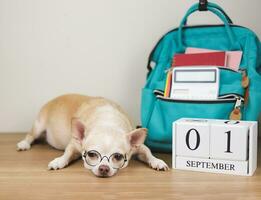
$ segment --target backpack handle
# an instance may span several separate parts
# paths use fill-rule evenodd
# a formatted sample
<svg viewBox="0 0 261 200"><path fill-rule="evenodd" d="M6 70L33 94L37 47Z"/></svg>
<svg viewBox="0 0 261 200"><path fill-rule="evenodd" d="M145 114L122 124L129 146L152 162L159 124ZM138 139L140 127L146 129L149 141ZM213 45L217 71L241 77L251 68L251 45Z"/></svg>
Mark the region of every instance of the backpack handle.
<svg viewBox="0 0 261 200"><path fill-rule="evenodd" d="M199 6L202 4L199 3L198 5L199 11L207 11L207 6L211 7L217 10L223 14L226 18L226 20L227 20L229 24L233 24L233 21L231 19L221 7L216 4L209 2L206 1L208 0L205 0L205 3L204 1L206 8L204 9L205 8L201 9L203 8ZM187 23L187 19L184 23L185 26ZM194 6L196 7L197 5L195 4Z"/></svg>
<svg viewBox="0 0 261 200"><path fill-rule="evenodd" d="M239 50L241 49L240 44L236 40L233 34L233 32L229 24L229 22L225 15L224 16L223 12L220 12L219 6L213 3L208 3L207 8L207 10L211 11L211 12L219 17L223 22L225 26L226 31L230 42L230 49L228 50ZM196 3L188 10L186 14L183 18L180 24L178 31L178 52L184 52L185 50L185 46L183 42L182 31L185 24L189 16L193 13L199 10L199 3Z"/></svg>

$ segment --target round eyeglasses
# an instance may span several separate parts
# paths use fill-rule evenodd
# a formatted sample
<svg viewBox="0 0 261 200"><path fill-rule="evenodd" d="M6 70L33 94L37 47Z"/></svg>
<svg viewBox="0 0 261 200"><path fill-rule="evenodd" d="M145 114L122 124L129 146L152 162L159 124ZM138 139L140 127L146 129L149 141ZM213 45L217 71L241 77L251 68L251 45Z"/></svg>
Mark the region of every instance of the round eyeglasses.
<svg viewBox="0 0 261 200"><path fill-rule="evenodd" d="M84 151L82 155L86 163L91 166L95 166L102 162L103 159L106 158L110 164L112 168L117 169L118 169L122 168L127 160L126 155L126 154L124 155L120 153L114 153L109 156L110 157L105 156L101 156L101 155L98 151L94 150L89 150L91 151Z"/></svg>

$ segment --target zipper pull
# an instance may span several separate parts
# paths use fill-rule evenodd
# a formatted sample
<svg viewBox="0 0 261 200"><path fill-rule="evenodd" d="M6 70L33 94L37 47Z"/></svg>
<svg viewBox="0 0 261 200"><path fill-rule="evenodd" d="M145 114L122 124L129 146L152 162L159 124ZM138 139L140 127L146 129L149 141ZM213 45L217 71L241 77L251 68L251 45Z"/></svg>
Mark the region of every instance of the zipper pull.
<svg viewBox="0 0 261 200"><path fill-rule="evenodd" d="M248 76L247 75L246 69L241 69L243 70L240 70L242 75L242 79L241 83L242 87L246 89L247 88L248 88L250 81Z"/></svg>
<svg viewBox="0 0 261 200"><path fill-rule="evenodd" d="M242 69L241 71L240 69L242 76L241 86L245 89L244 99L244 103L246 106L248 102L249 92L249 88L250 80L248 76L247 77L247 73L246 69Z"/></svg>
<svg viewBox="0 0 261 200"><path fill-rule="evenodd" d="M232 120L241 120L242 117L241 108L243 102L243 98L242 97L238 97L237 99L233 110L230 114L230 115L229 119Z"/></svg>

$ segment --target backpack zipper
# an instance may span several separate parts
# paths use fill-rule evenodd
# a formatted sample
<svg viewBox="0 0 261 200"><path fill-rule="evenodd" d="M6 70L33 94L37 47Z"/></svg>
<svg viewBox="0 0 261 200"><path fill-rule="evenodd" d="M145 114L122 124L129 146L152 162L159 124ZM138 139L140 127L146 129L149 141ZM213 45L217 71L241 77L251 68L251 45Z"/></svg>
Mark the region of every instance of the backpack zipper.
<svg viewBox="0 0 261 200"><path fill-rule="evenodd" d="M228 68L217 66L218 68L229 71L242 74L242 77L247 77L247 70L244 68L237 69L239 70L237 71L233 70ZM169 71L173 70L174 67L178 68L179 67L183 67L181 66L172 66L164 70L164 73L168 73ZM194 67L198 67L197 65L193 65L195 66L191 66ZM183 66L186 67L188 66Z"/></svg>
<svg viewBox="0 0 261 200"><path fill-rule="evenodd" d="M219 96L218 99L212 100L190 100L174 99L162 96L164 95L163 91L158 90L154 90L154 93L156 97L157 98L164 101L180 103L197 103L201 104L206 103L212 104L210 103L231 103L235 102L234 107L229 116L229 119L232 120L241 120L242 116L241 109L244 103L244 98L241 96L237 94L232 93Z"/></svg>
<svg viewBox="0 0 261 200"><path fill-rule="evenodd" d="M167 97L164 97L164 92L160 90L154 90L154 92L153 92L156 97L156 98L160 99L164 101L174 102L178 102L195 103L218 103L222 102L225 103L229 103L236 102L234 108L236 108L241 107L244 101L244 99L243 97L239 95L234 93L222 95L217 98L219 99L209 100L203 100L205 99L199 100L195 100L179 99L175 99Z"/></svg>

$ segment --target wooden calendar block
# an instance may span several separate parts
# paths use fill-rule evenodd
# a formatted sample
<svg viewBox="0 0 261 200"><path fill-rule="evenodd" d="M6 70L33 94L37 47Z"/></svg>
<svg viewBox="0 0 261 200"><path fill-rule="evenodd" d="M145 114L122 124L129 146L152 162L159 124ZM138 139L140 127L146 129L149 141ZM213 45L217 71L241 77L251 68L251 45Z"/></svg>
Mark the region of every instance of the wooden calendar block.
<svg viewBox="0 0 261 200"><path fill-rule="evenodd" d="M209 122L205 120L189 120L191 121L179 122L177 124L176 129L175 134L176 132L176 141L178 141L176 144L176 154L182 156L198 157L207 158L209 157L209 128L210 130Z"/></svg>
<svg viewBox="0 0 261 200"><path fill-rule="evenodd" d="M210 144L211 142L210 149L210 158L219 159L242 160L247 160L248 137L249 127L250 124L242 121L213 121L210 126L211 126L210 131Z"/></svg>
<svg viewBox="0 0 261 200"><path fill-rule="evenodd" d="M185 169L183 170L202 171L207 172L222 173L238 175L247 174L248 166L247 168L248 162L246 161L240 161L220 160L204 159L200 158L194 159L196 158L182 157L177 156L176 159L176 168Z"/></svg>
<svg viewBox="0 0 261 200"><path fill-rule="evenodd" d="M178 169L207 172L220 173L249 176L253 175L257 167L257 140L258 136L257 129L257 122L253 121L232 121L222 120L200 119L192 119L184 118L173 122L173 150L172 154L173 158L172 162L173 168Z"/></svg>

